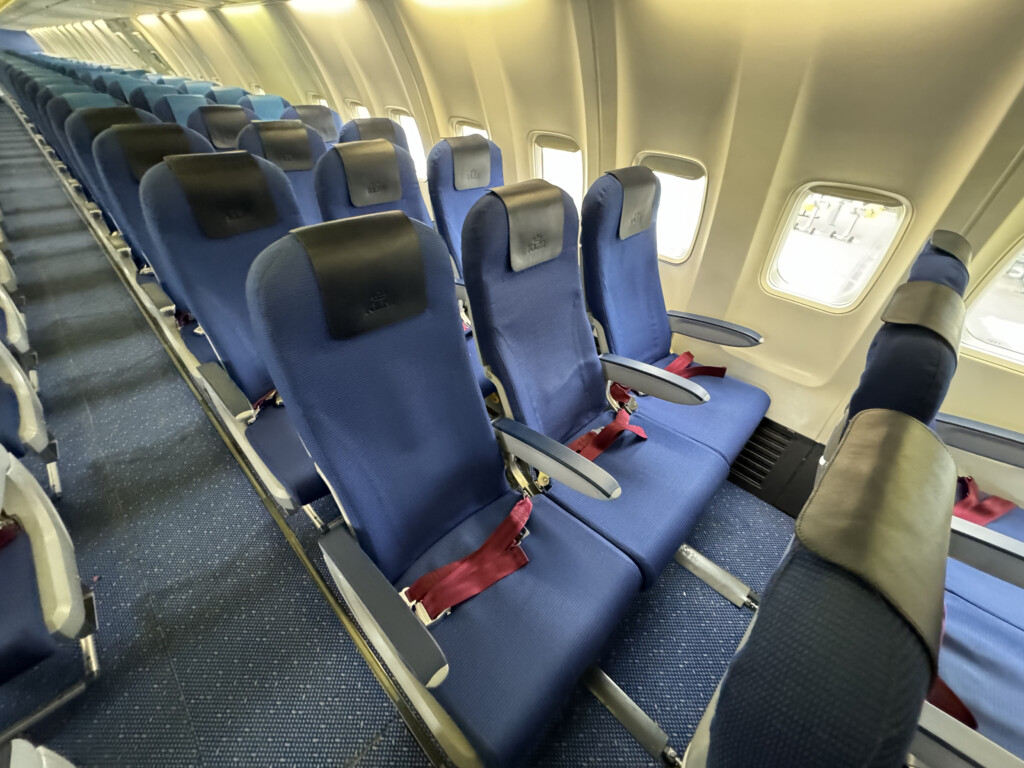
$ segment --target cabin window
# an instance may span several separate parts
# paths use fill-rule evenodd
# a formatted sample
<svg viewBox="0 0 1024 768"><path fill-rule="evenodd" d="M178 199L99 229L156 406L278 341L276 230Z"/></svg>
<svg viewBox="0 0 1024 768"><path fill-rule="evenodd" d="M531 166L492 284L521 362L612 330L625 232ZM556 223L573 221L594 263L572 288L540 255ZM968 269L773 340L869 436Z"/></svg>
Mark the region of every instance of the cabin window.
<svg viewBox="0 0 1024 768"><path fill-rule="evenodd" d="M1015 252L1008 265L969 308L966 318L963 341L965 345L1024 365L1024 245Z"/></svg>
<svg viewBox="0 0 1024 768"><path fill-rule="evenodd" d="M828 309L843 309L849 307L860 297L891 251L903 226L907 209L906 201L881 193L849 187L814 184L801 189L789 214L769 268L767 279L770 287L781 293L804 299Z"/></svg>
<svg viewBox="0 0 1024 768"><path fill-rule="evenodd" d="M321 95L317 93L313 92L308 92L307 94L308 102L306 103L319 105L325 107L329 107L328 101Z"/></svg>
<svg viewBox="0 0 1024 768"><path fill-rule="evenodd" d="M266 93L265 89L261 85L253 83L250 88L251 93L255 95L265 95Z"/></svg>
<svg viewBox="0 0 1024 768"><path fill-rule="evenodd" d="M582 204L585 180L582 152L577 144L567 137L553 134L540 133L534 135L534 176L561 188L571 196L579 210Z"/></svg>
<svg viewBox="0 0 1024 768"><path fill-rule="evenodd" d="M642 153L635 162L651 169L659 180L661 193L656 232L659 256L664 260L680 264L687 260L691 254L702 217L707 187L707 174L704 166L693 160L683 157L653 153Z"/></svg>
<svg viewBox="0 0 1024 768"><path fill-rule="evenodd" d="M425 148L416 121L410 113L398 109L390 109L389 114L391 119L399 123L404 130L418 178L424 182L427 178L427 167Z"/></svg>
<svg viewBox="0 0 1024 768"><path fill-rule="evenodd" d="M360 102L353 100L346 100L346 105L350 119L365 119L371 117L370 111Z"/></svg>
<svg viewBox="0 0 1024 768"><path fill-rule="evenodd" d="M478 124L468 120L460 119L455 119L453 122L456 136L461 136L479 135L489 139L489 134L487 130Z"/></svg>

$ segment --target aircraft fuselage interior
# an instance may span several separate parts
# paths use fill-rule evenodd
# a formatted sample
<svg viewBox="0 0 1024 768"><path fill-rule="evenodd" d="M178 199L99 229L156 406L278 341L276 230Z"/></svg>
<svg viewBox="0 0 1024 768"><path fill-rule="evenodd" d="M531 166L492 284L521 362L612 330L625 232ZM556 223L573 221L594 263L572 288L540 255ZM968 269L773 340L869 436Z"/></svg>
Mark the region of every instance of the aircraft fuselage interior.
<svg viewBox="0 0 1024 768"><path fill-rule="evenodd" d="M660 766L675 768L1024 768L1024 2L1005 0L830 3L790 0L0 0L0 768L74 768Z"/></svg>

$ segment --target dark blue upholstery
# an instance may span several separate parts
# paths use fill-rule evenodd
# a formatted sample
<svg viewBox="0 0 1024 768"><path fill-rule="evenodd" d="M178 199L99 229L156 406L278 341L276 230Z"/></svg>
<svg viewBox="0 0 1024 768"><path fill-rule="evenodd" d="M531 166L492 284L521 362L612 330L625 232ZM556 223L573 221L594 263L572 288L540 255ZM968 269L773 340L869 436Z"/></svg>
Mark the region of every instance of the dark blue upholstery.
<svg viewBox="0 0 1024 768"><path fill-rule="evenodd" d="M660 186L657 182L651 223L648 228L624 240L618 236L623 202L622 185L615 176L606 173L592 185L583 202L581 218L581 255L587 304L592 315L605 331L609 352L665 368L677 358L670 351L672 339L659 275L656 233ZM698 407L683 406L647 398L640 399L640 413L715 450L730 464L736 458L767 412L771 400L761 389L729 376L718 378L705 376L693 380L710 393L710 401Z"/></svg>
<svg viewBox="0 0 1024 768"><path fill-rule="evenodd" d="M860 768L890 768L903 764L932 675L927 649L908 623L879 594L857 578L800 547L790 554L765 592L752 633L729 666L712 723L707 768L819 766L856 766Z"/></svg>
<svg viewBox="0 0 1024 768"><path fill-rule="evenodd" d="M21 418L17 396L13 388L4 382L0 382L0 445L17 458L23 457L28 449L19 435L20 420Z"/></svg>
<svg viewBox="0 0 1024 768"><path fill-rule="evenodd" d="M136 88L153 85L144 79L127 77L120 77L109 82L106 92L110 95L122 102L129 103L130 95Z"/></svg>
<svg viewBox="0 0 1024 768"><path fill-rule="evenodd" d="M347 176L339 153L334 150L327 151L317 164L315 171L315 189L324 221L395 210L400 210L413 219L430 224L430 219L422 195L411 156L401 147L396 146L395 150L398 161L402 194L399 201L360 207L354 205L349 195Z"/></svg>
<svg viewBox="0 0 1024 768"><path fill-rule="evenodd" d="M182 82L178 87L179 92L183 94L192 94L205 96L210 89L217 84L210 81L189 81Z"/></svg>
<svg viewBox="0 0 1024 768"><path fill-rule="evenodd" d="M447 249L436 231L413 221L424 262L427 308L423 313L350 339L334 339L328 332L320 293L309 258L294 235L269 247L253 264L247 292L262 347L307 446L335 489L366 550L396 587L479 546L518 499L505 482L501 458L463 348ZM577 678L595 658L639 585L639 575L630 561L543 496L537 497L524 548L531 562L460 606L431 629L450 662L449 676L434 692L488 765L507 765L523 759L529 746L560 707ZM361 405L342 414L333 406L339 395Z"/></svg>
<svg viewBox="0 0 1024 768"><path fill-rule="evenodd" d="M230 105L238 105L240 101L244 96L248 95L248 91L242 88L233 86L213 86L206 91L204 95L211 101L217 104Z"/></svg>
<svg viewBox="0 0 1024 768"><path fill-rule="evenodd" d="M285 110L291 106L288 102L280 96L269 94L250 94L241 97L237 103L255 113L258 120L274 120L281 119Z"/></svg>
<svg viewBox="0 0 1024 768"><path fill-rule="evenodd" d="M130 92L128 96L128 103L136 108L145 110L155 114L155 104L161 98L168 95L177 94L176 87L154 84L149 85L141 85Z"/></svg>
<svg viewBox="0 0 1024 768"><path fill-rule="evenodd" d="M0 624L0 684L39 663L54 653L57 645L47 628L43 618L36 573L30 541L24 531L20 531L6 546L0 547L0 583L3 587L0 591L0 616L4 617Z"/></svg>
<svg viewBox="0 0 1024 768"><path fill-rule="evenodd" d="M332 133L328 134L321 134L324 140L328 144L333 144L339 141L342 128L343 122L339 114L335 111L326 107L322 107L328 110L331 116L334 128ZM281 115L282 119L301 119L299 112L296 109L297 106L320 106L318 105L291 105Z"/></svg>
<svg viewBox="0 0 1024 768"><path fill-rule="evenodd" d="M945 397L957 363L957 352L935 333L919 326L885 323L878 332L869 347L866 366L857 389L850 401L849 418L864 410L875 408L887 408L904 412L929 425L934 419ZM928 243L913 264L908 282L926 280L946 285L962 296L969 278L966 267L957 258Z"/></svg>
<svg viewBox="0 0 1024 768"><path fill-rule="evenodd" d="M504 182L501 151L495 143L490 141L490 178L486 186L475 189L457 190L454 183L454 170L452 149L448 142L441 140L431 151L427 159L428 190L437 228L448 246L461 275L462 271L462 229L467 214L474 204L492 187L502 186Z"/></svg>
<svg viewBox="0 0 1024 768"><path fill-rule="evenodd" d="M55 149L65 162L71 164L72 160L64 129L66 120L75 109L116 106L120 103L108 94L87 92L71 92L52 98L46 107L48 120L53 138L56 142Z"/></svg>
<svg viewBox="0 0 1024 768"><path fill-rule="evenodd" d="M300 211L305 224L319 223L322 219L315 189L314 169L317 162L328 150L319 133L307 127L307 136L313 165L307 170L286 170L285 174L292 185ZM266 158L262 141L260 137L261 122L254 122L242 130L238 137L238 148L257 156Z"/></svg>
<svg viewBox="0 0 1024 768"><path fill-rule="evenodd" d="M187 127L189 117L198 107L211 104L204 96L197 94L184 94L178 93L163 96L155 101L153 112L163 122L174 122Z"/></svg>
<svg viewBox="0 0 1024 768"><path fill-rule="evenodd" d="M352 120L345 123L342 127L338 140L343 143L362 140L360 133L359 125L356 120ZM409 151L408 139L402 126L397 121L391 121L393 124L395 135L393 143L407 152Z"/></svg>
<svg viewBox="0 0 1024 768"><path fill-rule="evenodd" d="M216 145L211 139L210 132L204 116L204 111L201 104L191 111L187 118L186 126L192 130L198 133L213 144L216 149ZM249 121L250 122L256 119L255 114L250 111L240 107ZM237 147L228 147L219 151L232 151Z"/></svg>
<svg viewBox="0 0 1024 768"><path fill-rule="evenodd" d="M174 300L181 292L170 274L165 278L162 271L151 260L151 255L157 250L153 244L143 215L139 194L140 180L136 179L124 150L122 141L131 141L133 136L146 132L146 127L132 126L130 127L109 129L100 134L93 142L93 155L96 165L96 174L103 187L110 215L114 219L123 235L136 254L155 270L169 296ZM198 134L186 128L181 128L182 134L187 138L191 153L214 152L210 143ZM165 155L174 150L170 146Z"/></svg>
<svg viewBox="0 0 1024 768"><path fill-rule="evenodd" d="M177 90L183 83L188 82L188 78L177 76L160 76L157 81L160 84L173 86Z"/></svg>
<svg viewBox="0 0 1024 768"><path fill-rule="evenodd" d="M37 128L39 127L43 135L55 150L59 149L57 141L54 136L48 113L47 106L54 98L70 93L92 93L89 87L83 84L70 84L66 85L50 85L41 89L36 99Z"/></svg>
<svg viewBox="0 0 1024 768"><path fill-rule="evenodd" d="M80 109L71 114L65 122L65 134L75 167L80 179L84 183L94 200L102 206L109 215L110 204L105 197L105 190L98 175L93 150L93 141L102 130L94 132L89 123L89 119L102 117L99 112L107 108ZM142 123L160 123L157 118L145 110L135 108L134 112ZM108 113L108 119L113 119L113 115L120 114L120 109L113 113Z"/></svg>
<svg viewBox="0 0 1024 768"><path fill-rule="evenodd" d="M463 253L466 284L473 312L475 331L483 359L503 383L514 418L564 444L611 420L605 396L605 382L584 307L576 254L577 213L571 198L562 191L563 221L563 249L557 258L515 273L510 268L508 217L504 203L496 194L486 194L469 213L463 232ZM551 497L565 502L588 523L632 556L644 572L645 584L650 585L688 535L703 508L728 474L728 465L720 455L671 430L640 416L635 421L647 431L648 441L626 433L594 462L614 475L624 490L618 500L596 504L575 492L555 486Z"/></svg>

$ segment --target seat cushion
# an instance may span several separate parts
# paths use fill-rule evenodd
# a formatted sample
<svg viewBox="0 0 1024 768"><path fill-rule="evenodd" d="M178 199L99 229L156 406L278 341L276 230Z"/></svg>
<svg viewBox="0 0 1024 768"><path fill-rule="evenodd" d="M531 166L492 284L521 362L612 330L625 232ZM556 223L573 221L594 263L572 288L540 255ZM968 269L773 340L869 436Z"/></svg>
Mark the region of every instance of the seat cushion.
<svg viewBox="0 0 1024 768"><path fill-rule="evenodd" d="M0 382L0 444L17 458L23 457L26 451L26 447L19 434L20 420L21 419L17 397L14 389L5 383Z"/></svg>
<svg viewBox="0 0 1024 768"><path fill-rule="evenodd" d="M989 524L987 528L1020 541L1024 541L1024 510L1020 507L1016 507L1001 517Z"/></svg>
<svg viewBox="0 0 1024 768"><path fill-rule="evenodd" d="M605 641L640 588L640 574L628 558L544 496L536 497L523 546L530 563L459 606L430 629L450 662L448 678L433 692L478 751L485 766L517 763L556 714L584 670L597 660ZM419 576L475 551L502 521L519 497L509 493L466 519L436 543L395 583L398 588L410 585Z"/></svg>
<svg viewBox="0 0 1024 768"><path fill-rule="evenodd" d="M42 614L35 567L29 537L21 530L6 546L0 547L0 583L3 587L0 591L0 615L3 619L0 623L0 684L34 666L54 653L57 645L47 628Z"/></svg>
<svg viewBox="0 0 1024 768"><path fill-rule="evenodd" d="M493 383L487 378L479 357L479 353L472 335L467 338L467 348L469 355L472 369L477 379L482 394L485 398L496 391Z"/></svg>
<svg viewBox="0 0 1024 768"><path fill-rule="evenodd" d="M196 330L199 326L197 322L193 320L178 329L182 339L186 347L200 363L214 362L218 359L216 353L210 344L205 334L196 333Z"/></svg>
<svg viewBox="0 0 1024 768"><path fill-rule="evenodd" d="M595 459L596 464L611 474L621 486L621 496L611 501L593 499L557 483L552 482L551 497L633 558L644 574L644 587L652 585L678 547L685 542L702 511L727 477L730 467L718 453L637 413L630 422L642 427L647 435L646 441L626 431L612 445ZM613 416L609 411L594 419L584 432L607 424Z"/></svg>
<svg viewBox="0 0 1024 768"><path fill-rule="evenodd" d="M255 422L246 428L246 436L252 446L271 472L300 504L308 504L328 494L327 488L299 437L283 406L271 406L261 411Z"/></svg>
<svg viewBox="0 0 1024 768"><path fill-rule="evenodd" d="M730 464L734 461L767 412L770 402L767 393L757 387L729 376L722 377L700 376L691 380L705 389L710 395L710 401L698 406L689 406L672 403L652 397L638 397L639 413L714 450ZM670 355L653 364L663 369L676 359L677 355Z"/></svg>
<svg viewBox="0 0 1024 768"><path fill-rule="evenodd" d="M947 564L945 633L939 659L939 674L976 717L980 733L1024 760L1024 652L1024 591L955 560L950 559Z"/></svg>

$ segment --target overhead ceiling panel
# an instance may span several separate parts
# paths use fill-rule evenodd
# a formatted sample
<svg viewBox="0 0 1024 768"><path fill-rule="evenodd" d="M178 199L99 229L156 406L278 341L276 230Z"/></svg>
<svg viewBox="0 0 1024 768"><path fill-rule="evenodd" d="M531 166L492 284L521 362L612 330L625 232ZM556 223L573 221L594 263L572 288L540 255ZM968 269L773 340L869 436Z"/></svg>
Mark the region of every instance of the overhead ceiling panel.
<svg viewBox="0 0 1024 768"><path fill-rule="evenodd" d="M197 8L211 8L225 5L224 0L171 0L167 2L139 2L131 0L0 0L0 28L27 29L52 26L88 20L133 17L145 14L168 13Z"/></svg>

